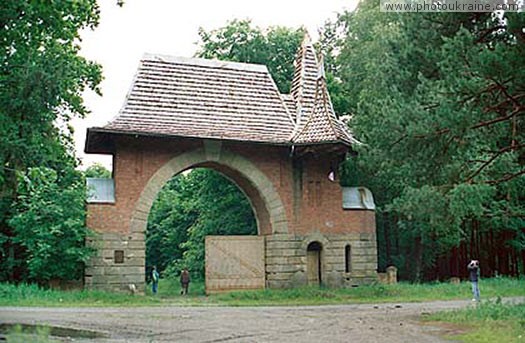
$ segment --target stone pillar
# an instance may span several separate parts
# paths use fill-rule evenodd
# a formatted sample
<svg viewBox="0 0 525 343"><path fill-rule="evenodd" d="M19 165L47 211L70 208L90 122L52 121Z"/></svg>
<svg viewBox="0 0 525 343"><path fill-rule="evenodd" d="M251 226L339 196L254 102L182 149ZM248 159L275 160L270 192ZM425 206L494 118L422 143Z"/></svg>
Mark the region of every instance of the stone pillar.
<svg viewBox="0 0 525 343"><path fill-rule="evenodd" d="M397 268L394 266L390 266L386 268L387 279L387 283L390 284L396 284L397 282Z"/></svg>
<svg viewBox="0 0 525 343"><path fill-rule="evenodd" d="M145 243L143 234L134 234L126 235L115 233L103 233L98 235L96 239L89 243L97 248L97 254L88 261L85 271L85 287L89 289L99 289L111 291L129 291L131 284L140 293L144 292L145 280Z"/></svg>

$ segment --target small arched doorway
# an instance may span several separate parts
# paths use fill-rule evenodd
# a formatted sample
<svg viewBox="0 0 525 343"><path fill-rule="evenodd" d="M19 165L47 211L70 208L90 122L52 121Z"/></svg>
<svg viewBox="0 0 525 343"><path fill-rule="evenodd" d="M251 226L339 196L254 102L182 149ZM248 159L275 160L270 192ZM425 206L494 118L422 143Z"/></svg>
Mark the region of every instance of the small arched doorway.
<svg viewBox="0 0 525 343"><path fill-rule="evenodd" d="M322 251L322 244L316 241L309 243L307 250L307 271L308 285L314 285L319 286L322 282L322 265L321 261Z"/></svg>

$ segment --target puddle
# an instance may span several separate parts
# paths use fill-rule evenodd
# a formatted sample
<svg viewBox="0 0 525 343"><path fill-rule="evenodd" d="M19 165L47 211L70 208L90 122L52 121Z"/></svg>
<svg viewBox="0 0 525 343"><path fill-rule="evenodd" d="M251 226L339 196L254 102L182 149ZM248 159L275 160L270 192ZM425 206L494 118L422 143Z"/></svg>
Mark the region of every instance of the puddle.
<svg viewBox="0 0 525 343"><path fill-rule="evenodd" d="M17 323L12 324L0 323L0 337L12 334L35 335L41 335L44 333L52 338L87 339L105 338L109 336L99 332L79 329L77 329L45 325L17 324Z"/></svg>

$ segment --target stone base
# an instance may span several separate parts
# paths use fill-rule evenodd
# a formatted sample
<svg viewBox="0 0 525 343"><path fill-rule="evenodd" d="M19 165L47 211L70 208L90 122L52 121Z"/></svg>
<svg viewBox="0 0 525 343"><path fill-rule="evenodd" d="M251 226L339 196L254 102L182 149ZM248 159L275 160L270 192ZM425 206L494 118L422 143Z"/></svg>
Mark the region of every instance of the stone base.
<svg viewBox="0 0 525 343"><path fill-rule="evenodd" d="M307 284L307 246L313 242L318 242L322 245L321 258L321 281L323 285L336 288L341 287L350 287L377 282L377 250L375 234L326 234L314 233L306 236L283 234L277 234L265 236L265 255L266 287L275 289L299 287ZM98 251L97 255L90 260L85 271L85 287L89 289L95 289L124 292L129 292L131 285L135 285L136 292L143 293L145 286L145 243L143 234L135 233L128 235L122 235L114 233L104 233L90 243L96 246ZM346 246L350 246L350 265L346 260Z"/></svg>
<svg viewBox="0 0 525 343"><path fill-rule="evenodd" d="M350 287L377 282L377 250L375 234L325 234L315 233L307 236L289 235L285 234L266 236L266 283L268 288L291 288L307 285L307 246L312 242L318 242L322 244L321 261L321 278L322 284L331 287ZM350 263L347 267L346 254L346 245L350 246Z"/></svg>
<svg viewBox="0 0 525 343"><path fill-rule="evenodd" d="M132 292L133 287L137 293L143 293L145 285L145 248L144 235L137 234L125 235L113 233L99 234L95 240L87 242L97 248L97 253L86 265L84 281L86 289L92 289L123 292Z"/></svg>

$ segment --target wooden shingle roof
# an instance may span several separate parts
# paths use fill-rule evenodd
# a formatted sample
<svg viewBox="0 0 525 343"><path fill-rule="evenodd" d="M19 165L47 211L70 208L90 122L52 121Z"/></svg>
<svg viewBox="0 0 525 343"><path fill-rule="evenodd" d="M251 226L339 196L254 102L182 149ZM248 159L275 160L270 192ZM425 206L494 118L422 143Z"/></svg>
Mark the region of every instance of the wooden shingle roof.
<svg viewBox="0 0 525 343"><path fill-rule="evenodd" d="M353 137L345 124L336 117L329 94L327 87L323 61L321 57L314 90L313 104L307 113L303 113L298 119L295 131L292 137L292 142L296 144L336 143L341 142L350 145L358 142Z"/></svg>
<svg viewBox="0 0 525 343"><path fill-rule="evenodd" d="M318 68L318 64L315 49L307 33L296 55L294 63L294 74L290 93L295 101L295 106L297 114L296 117L297 122L300 122L312 109L314 102Z"/></svg>
<svg viewBox="0 0 525 343"><path fill-rule="evenodd" d="M291 116L294 123L295 123L297 114L297 110L295 101L292 95L290 94L281 94L281 96Z"/></svg>
<svg viewBox="0 0 525 343"><path fill-rule="evenodd" d="M144 55L124 105L117 117L103 128L107 130L152 133L175 136L277 143L287 143L293 129L293 122L266 67L258 65L192 58L180 58L156 55Z"/></svg>
<svg viewBox="0 0 525 343"><path fill-rule="evenodd" d="M146 54L142 59L124 104L118 115L105 126L87 129L86 152L105 153L111 152L111 136L115 134L198 138L227 140L278 145L341 143L348 146L355 142L345 125L335 116L327 89L325 78L317 75L319 67L313 46L307 37L297 54L294 77L290 94L280 94L266 67L261 65L192 58L184 58Z"/></svg>

